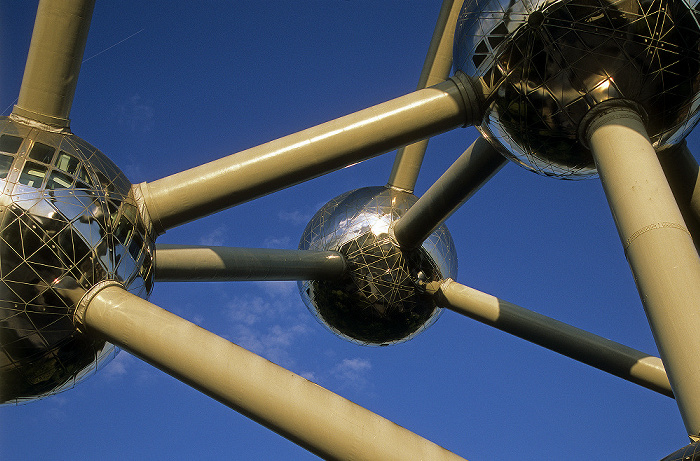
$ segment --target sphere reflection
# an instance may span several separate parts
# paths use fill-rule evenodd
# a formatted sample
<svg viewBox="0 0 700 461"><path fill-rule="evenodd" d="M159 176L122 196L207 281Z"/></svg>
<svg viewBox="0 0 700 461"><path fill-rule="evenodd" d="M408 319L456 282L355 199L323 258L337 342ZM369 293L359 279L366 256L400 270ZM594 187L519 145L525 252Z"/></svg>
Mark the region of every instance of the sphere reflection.
<svg viewBox="0 0 700 461"><path fill-rule="evenodd" d="M596 169L589 151L577 141L579 124L586 113L597 104L611 99L622 99L634 102L648 118L647 129L655 148L660 149L678 144L692 129L698 120L698 92L700 88L700 30L696 0L641 0L632 2L617 0L467 0L460 15L455 38L455 68L480 79L487 93L487 108L479 128L482 134L514 161L541 174L566 178L596 175Z"/></svg>
<svg viewBox="0 0 700 461"><path fill-rule="evenodd" d="M97 149L73 135L39 130L3 117L0 121L0 288L0 403L15 403L51 394L70 387L115 355L114 346L83 334L75 328L72 318L75 307L72 302L62 296L57 285L68 280L85 290L103 280L119 280L130 292L146 297L152 288L153 238L141 219L133 200L129 195L131 185L120 170Z"/></svg>
<svg viewBox="0 0 700 461"><path fill-rule="evenodd" d="M435 321L441 311L421 289L421 284L456 276L457 266L456 254L452 238L443 224L417 250L405 251L398 247L389 234L390 226L417 200L414 195L385 187L368 187L349 192L332 200L319 210L306 227L299 246L303 250L327 250L338 251L345 257L348 266L347 275L339 281L299 281L299 288L305 303L318 320L339 336L358 343L372 345L386 345L410 339Z"/></svg>
<svg viewBox="0 0 700 461"><path fill-rule="evenodd" d="M696 461L700 460L700 442L694 442L678 450L664 458L660 461Z"/></svg>

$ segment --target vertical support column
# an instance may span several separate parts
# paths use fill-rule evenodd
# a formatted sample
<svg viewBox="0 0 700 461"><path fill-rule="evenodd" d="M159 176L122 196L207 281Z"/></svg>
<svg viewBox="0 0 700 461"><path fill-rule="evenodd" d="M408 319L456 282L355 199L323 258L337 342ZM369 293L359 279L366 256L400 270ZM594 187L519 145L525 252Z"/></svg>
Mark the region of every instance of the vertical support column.
<svg viewBox="0 0 700 461"><path fill-rule="evenodd" d="M457 19L464 0L443 0L441 8L417 87L418 90L440 83L448 78L452 64L452 50ZM413 191L428 143L428 138L398 149L395 161L388 182L388 186L409 192Z"/></svg>
<svg viewBox="0 0 700 461"><path fill-rule="evenodd" d="M585 137L590 147L630 265L656 342L687 430L690 435L700 434L700 307L700 260L655 152L649 140L642 119L632 108L613 106L598 112L586 128Z"/></svg>
<svg viewBox="0 0 700 461"><path fill-rule="evenodd" d="M17 105L14 107L13 114L59 128L69 128L69 117L94 6L95 0L62 0L58 1L42 0L39 5L26 65Z"/></svg>

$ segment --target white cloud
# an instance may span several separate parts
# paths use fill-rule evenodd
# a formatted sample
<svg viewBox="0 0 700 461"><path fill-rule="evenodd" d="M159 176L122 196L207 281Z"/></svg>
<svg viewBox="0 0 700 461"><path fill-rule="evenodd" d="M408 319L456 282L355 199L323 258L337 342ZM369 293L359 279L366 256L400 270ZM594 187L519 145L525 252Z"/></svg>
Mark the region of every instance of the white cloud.
<svg viewBox="0 0 700 461"><path fill-rule="evenodd" d="M317 381L317 378L315 373L313 372L302 372L298 374L300 375L300 376L310 381L315 382Z"/></svg>
<svg viewBox="0 0 700 461"><path fill-rule="evenodd" d="M133 356L123 351L121 351L112 361L107 364L103 370L101 370L100 375L103 376L110 381L120 378L127 374L130 367L135 360Z"/></svg>
<svg viewBox="0 0 700 461"><path fill-rule="evenodd" d="M297 340L308 332L308 327L302 324L282 325L276 324L261 330L247 325L241 324L234 326L233 337L233 342L244 348L286 368L291 368L295 366L295 362L290 352L292 346Z"/></svg>
<svg viewBox="0 0 700 461"><path fill-rule="evenodd" d="M273 308L271 304L261 297L257 296L248 299L240 298L236 298L228 305L227 314L229 319L235 323L239 323L244 325L251 326L259 322L264 317L270 317L274 314L271 312Z"/></svg>
<svg viewBox="0 0 700 461"><path fill-rule="evenodd" d="M256 283L260 288L264 290L267 295L277 298L284 297L291 301L299 298L298 291L298 286L296 281L261 281Z"/></svg>
<svg viewBox="0 0 700 461"><path fill-rule="evenodd" d="M122 170L127 177L132 183L136 184L142 182L146 180L146 176L142 168L140 161L133 157L134 156L129 156L127 162L121 166Z"/></svg>
<svg viewBox="0 0 700 461"><path fill-rule="evenodd" d="M359 358L354 358L352 359L345 359L336 365L331 370L331 375L340 382L341 387L349 387L358 390L366 388L369 382L368 379L368 374L372 368L371 364L368 360Z"/></svg>
<svg viewBox="0 0 700 461"><path fill-rule="evenodd" d="M296 282L257 282L251 285L259 294L245 297L237 297L229 301L226 306L225 316L231 323L227 336L235 343L273 362L288 368L294 367L295 363L291 351L312 330L309 326L310 319L300 301L296 291Z"/></svg>
<svg viewBox="0 0 700 461"><path fill-rule="evenodd" d="M287 248L293 240L288 236L277 238L268 238L264 240L265 247L270 248Z"/></svg>
<svg viewBox="0 0 700 461"><path fill-rule="evenodd" d="M119 123L126 126L133 132L137 132L146 133L152 130L154 123L154 118L155 112L152 106L148 103L142 101L141 97L137 94L128 99L128 101L118 107Z"/></svg>
<svg viewBox="0 0 700 461"><path fill-rule="evenodd" d="M221 246L224 244L227 232L227 226L221 225L212 230L208 233L202 236L199 241L201 245L214 246Z"/></svg>
<svg viewBox="0 0 700 461"><path fill-rule="evenodd" d="M289 212L287 211L281 211L278 213L278 217L281 221L286 222L299 226L303 225L304 226L310 221L312 216L308 214L305 214L297 210Z"/></svg>

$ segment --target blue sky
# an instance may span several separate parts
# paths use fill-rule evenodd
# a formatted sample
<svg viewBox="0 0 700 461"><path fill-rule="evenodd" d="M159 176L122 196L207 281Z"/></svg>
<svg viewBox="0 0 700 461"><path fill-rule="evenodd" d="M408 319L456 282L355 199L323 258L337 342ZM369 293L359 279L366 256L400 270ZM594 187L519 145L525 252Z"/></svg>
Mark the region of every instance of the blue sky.
<svg viewBox="0 0 700 461"><path fill-rule="evenodd" d="M153 180L412 91L415 87L439 8L439 2L337 0L293 2L148 1L97 2L71 116L71 129L110 156L134 183ZM151 301L304 376L471 460L514 459L658 459L688 443L675 401L448 311L428 330L405 344L384 348L362 347L337 338L318 324L304 306L293 283L234 283L156 283ZM562 181L540 177L510 163L447 222L459 253L459 282L648 353L657 353L599 181ZM0 456L4 459L316 459L311 454L122 351L110 365L72 390L32 404L0 408ZM391 153L168 231L157 242L295 249L305 225L318 208L332 198L354 188L385 184L394 159ZM0 110L10 108L18 94L37 1L0 1ZM431 140L416 192L422 194L478 135L474 127L444 134ZM700 151L696 134L688 139L691 151Z"/></svg>

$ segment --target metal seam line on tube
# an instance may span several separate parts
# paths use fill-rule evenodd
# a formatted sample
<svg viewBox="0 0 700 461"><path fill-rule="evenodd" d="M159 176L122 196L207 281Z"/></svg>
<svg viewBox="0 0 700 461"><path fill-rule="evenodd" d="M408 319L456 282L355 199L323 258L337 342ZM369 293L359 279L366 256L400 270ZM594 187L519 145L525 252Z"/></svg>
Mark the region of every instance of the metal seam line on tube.
<svg viewBox="0 0 700 461"><path fill-rule="evenodd" d="M630 266L661 357L663 361L682 417L689 435L699 435L700 429L700 363L697 358L700 353L700 316L697 309L700 304L700 260L696 249L648 136L642 119L634 108L615 102L600 104L583 132L592 154Z"/></svg>
<svg viewBox="0 0 700 461"><path fill-rule="evenodd" d="M12 115L31 120L59 129L69 129L69 115L76 87L95 0L65 0L58 2L42 0L39 5L30 48L18 100L13 110Z"/></svg>

